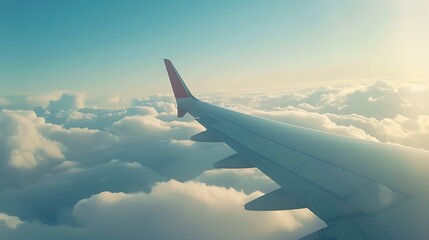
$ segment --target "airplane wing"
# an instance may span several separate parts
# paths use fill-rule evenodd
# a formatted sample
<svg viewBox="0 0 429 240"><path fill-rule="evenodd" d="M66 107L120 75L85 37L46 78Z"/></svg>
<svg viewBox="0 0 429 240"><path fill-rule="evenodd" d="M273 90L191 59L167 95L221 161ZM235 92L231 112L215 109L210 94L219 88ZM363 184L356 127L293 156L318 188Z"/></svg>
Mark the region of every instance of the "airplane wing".
<svg viewBox="0 0 429 240"><path fill-rule="evenodd" d="M190 138L195 141L212 142L223 142L230 146L237 153L214 164L215 168L245 168L256 167L280 185L280 188L246 204L244 209L259 211L287 210L308 208L326 223L327 227L301 239L310 240L424 240L429 239L429 152L397 145L362 140L314 130L251 116L212 105L194 98L170 60L164 59L165 63L178 106L178 116L182 117L188 112L207 130Z"/></svg>

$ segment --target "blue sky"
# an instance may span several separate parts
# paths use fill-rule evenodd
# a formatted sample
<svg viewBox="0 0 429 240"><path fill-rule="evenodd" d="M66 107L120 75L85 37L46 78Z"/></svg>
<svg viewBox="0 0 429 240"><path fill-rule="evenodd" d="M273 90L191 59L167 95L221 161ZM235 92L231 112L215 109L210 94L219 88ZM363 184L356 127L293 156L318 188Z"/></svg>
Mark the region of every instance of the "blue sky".
<svg viewBox="0 0 429 240"><path fill-rule="evenodd" d="M301 83L323 84L328 81L355 81L385 79L428 79L429 74L426 66L428 50L425 43L429 38L429 31L425 25L427 18L425 13L429 6L423 1L382 0L378 1L365 0L294 1L197 1L191 0L175 1L9 1L1 0L0 5L0 77L2 84L0 95L12 95L49 92L57 89L89 92L98 95L146 96L152 94L170 91L162 60L170 57L195 92L202 92L249 87L257 90L266 87L292 86Z"/></svg>

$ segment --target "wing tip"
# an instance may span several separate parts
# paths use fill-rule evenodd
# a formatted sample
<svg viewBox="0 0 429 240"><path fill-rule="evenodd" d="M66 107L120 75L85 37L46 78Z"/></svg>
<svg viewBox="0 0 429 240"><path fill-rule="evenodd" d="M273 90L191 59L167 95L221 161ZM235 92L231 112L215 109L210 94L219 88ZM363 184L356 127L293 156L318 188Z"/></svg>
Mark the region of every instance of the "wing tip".
<svg viewBox="0 0 429 240"><path fill-rule="evenodd" d="M194 98L192 94L189 90L177 71L172 62L168 59L164 59L164 61L170 81L171 84L173 89L174 94L176 99L179 98Z"/></svg>
<svg viewBox="0 0 429 240"><path fill-rule="evenodd" d="M177 71L170 59L164 58L164 61L168 75L173 91L174 95L176 99L178 111L178 117L182 117L187 113L188 109L187 105L189 105L189 100L192 104L196 99L189 90Z"/></svg>

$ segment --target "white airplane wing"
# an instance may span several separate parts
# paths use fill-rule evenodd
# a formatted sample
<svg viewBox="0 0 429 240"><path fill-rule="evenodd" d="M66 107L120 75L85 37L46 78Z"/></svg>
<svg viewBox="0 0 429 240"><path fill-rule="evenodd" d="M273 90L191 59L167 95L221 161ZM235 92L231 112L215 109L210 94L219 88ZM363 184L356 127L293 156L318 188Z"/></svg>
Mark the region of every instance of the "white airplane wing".
<svg viewBox="0 0 429 240"><path fill-rule="evenodd" d="M215 168L245 168L256 167L282 187L244 205L246 209L258 211L289 210L303 208L308 208L326 223L327 227L309 235L302 239L309 240L330 239L341 240L429 240L429 152L401 146L361 140L314 130L255 117L232 111L200 101L193 96L170 61L164 60L177 102L179 118L188 113L208 130L191 137L193 141L214 142L225 142L237 153L214 164Z"/></svg>

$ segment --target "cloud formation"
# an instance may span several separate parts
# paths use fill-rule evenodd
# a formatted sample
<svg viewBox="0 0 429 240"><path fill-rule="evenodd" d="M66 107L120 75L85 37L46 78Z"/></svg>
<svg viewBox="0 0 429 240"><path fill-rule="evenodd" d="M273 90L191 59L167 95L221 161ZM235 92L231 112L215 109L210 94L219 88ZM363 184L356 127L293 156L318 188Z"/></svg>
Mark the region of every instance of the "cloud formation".
<svg viewBox="0 0 429 240"><path fill-rule="evenodd" d="M84 107L84 95L82 94L68 93L63 93L60 98L61 99L55 100L50 100L48 106L46 107L46 111L53 112L57 112L67 110L71 110L80 109Z"/></svg>
<svg viewBox="0 0 429 240"><path fill-rule="evenodd" d="M246 211L242 208L243 204L261 195L259 191L248 195L234 189L207 185L193 181L182 183L173 180L159 183L149 193L139 192L135 193L111 192L104 191L85 199L80 200L73 209L72 213L78 223L84 227L76 228L61 226L54 226L50 227L36 223L18 223L16 230L11 228L0 231L0 237L7 239L18 239L24 231L27 236L43 236L43 239L100 239L140 239L143 237L149 239L257 239L265 238L272 239L282 239L286 236L294 238L304 235L310 226L314 229L323 226L321 221L315 220L313 215L307 210L300 210L285 212L256 212Z"/></svg>
<svg viewBox="0 0 429 240"><path fill-rule="evenodd" d="M50 159L64 159L59 144L46 138L39 132L39 128L45 123L43 118L38 118L33 111L14 111L2 110L0 113L0 130L4 139L1 141L4 157L8 164L16 168L34 168L43 161L46 161Z"/></svg>
<svg viewBox="0 0 429 240"><path fill-rule="evenodd" d="M396 85L385 81L380 80L366 85L349 85L334 87L314 89L306 89L291 93L277 94L249 94L237 97L218 99L211 99L212 102L229 108L271 119L278 121L349 136L376 141L395 143L417 148L429 149L429 143L426 138L429 134L426 128L427 124L426 120L429 115L429 89L428 85L405 83Z"/></svg>
<svg viewBox="0 0 429 240"><path fill-rule="evenodd" d="M211 164L235 152L222 143L199 143L190 141L189 137L205 129L188 116L177 120L174 99L168 95L151 96L147 98L129 99L117 96L110 102L111 106L102 105L80 93L58 92L47 97L24 96L19 98L5 97L0 99L0 239L92 239L96 238L115 239L138 239L142 236L149 238L164 239L173 237L177 239L203 238L224 239L295 239L324 225L308 210L289 212L248 212L243 210L242 205L265 192L269 192L279 187L257 169L236 170L213 169ZM370 84L366 84L302 90L278 94L245 94L219 98L206 96L207 101L235 110L278 121L368 140L394 143L429 150L429 88L421 84L395 84L383 81L378 81ZM29 107L23 99L37 99L43 106Z"/></svg>
<svg viewBox="0 0 429 240"><path fill-rule="evenodd" d="M19 218L2 213L0 213L0 221L4 221L2 222L9 228L14 229L19 225L23 223Z"/></svg>

